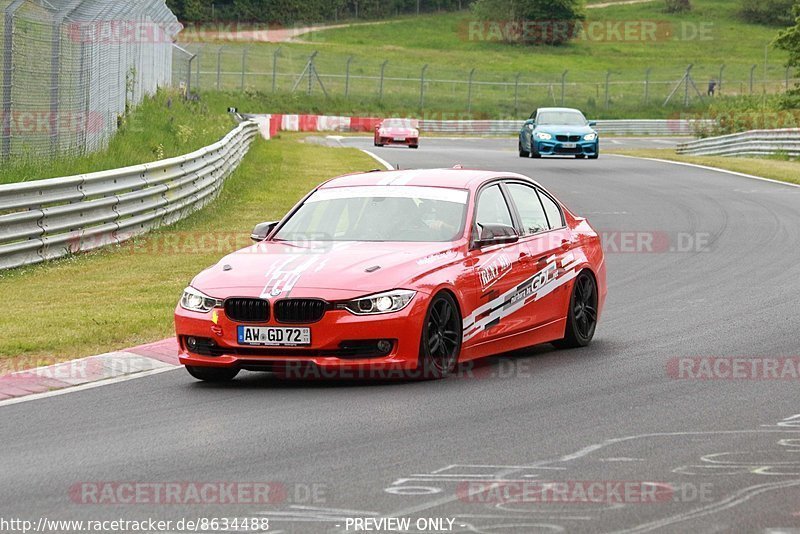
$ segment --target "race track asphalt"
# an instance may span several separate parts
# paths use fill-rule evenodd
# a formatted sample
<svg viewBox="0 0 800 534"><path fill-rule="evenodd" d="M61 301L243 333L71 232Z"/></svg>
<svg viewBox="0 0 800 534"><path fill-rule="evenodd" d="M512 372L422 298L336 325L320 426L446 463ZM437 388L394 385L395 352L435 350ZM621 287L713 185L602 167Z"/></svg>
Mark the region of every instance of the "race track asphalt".
<svg viewBox="0 0 800 534"><path fill-rule="evenodd" d="M248 372L229 385L217 386L195 382L182 369L104 387L0 407L0 516L30 519L163 519L262 516L270 518L270 532L347 532L346 517L395 517L455 519L453 532L782 532L800 528L800 415L798 379L677 379L669 373L670 360L685 357L798 357L800 274L800 188L671 164L602 154L600 160L522 159L502 141L425 139L418 150L392 147L373 149L380 157L403 168L464 166L523 173L536 179L607 236L609 298L594 343L587 349L556 351L548 345L490 359L481 366L441 382L287 382ZM91 504L71 489L83 482L272 482L276 490L269 504ZM548 481L568 482L572 491L597 483L611 491L609 502L580 502L580 496L508 499L501 493L469 497L464 490L479 481L496 481L513 496ZM634 488L659 488L657 502L637 503L635 491L616 500L614 492L624 480ZM655 237L655 250L624 246L629 236ZM373 150L369 139L344 137L341 144Z"/></svg>

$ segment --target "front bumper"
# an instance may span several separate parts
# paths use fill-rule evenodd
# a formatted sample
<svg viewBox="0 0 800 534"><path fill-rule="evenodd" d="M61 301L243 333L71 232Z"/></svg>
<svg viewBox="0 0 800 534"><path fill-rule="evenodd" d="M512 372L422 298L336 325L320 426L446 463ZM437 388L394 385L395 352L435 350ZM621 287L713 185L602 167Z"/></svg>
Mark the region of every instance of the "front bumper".
<svg viewBox="0 0 800 534"><path fill-rule="evenodd" d="M598 153L599 145L599 141L581 141L570 143L575 147L567 146L569 143L562 142L555 140L545 141L537 140L534 142L536 147L535 151L542 155L594 155Z"/></svg>
<svg viewBox="0 0 800 534"><path fill-rule="evenodd" d="M397 144L395 145L417 146L419 143L419 137L409 137L401 139L393 137L379 137L379 144L388 145Z"/></svg>
<svg viewBox="0 0 800 534"><path fill-rule="evenodd" d="M253 326L288 326L307 327L311 329L311 345L299 347L270 347L239 344L237 338L237 326L241 324L227 318L222 308L216 309L216 323L212 320L213 312L203 313L190 312L178 306L175 312L175 321L179 347L180 364L195 366L237 368L249 370L274 372L291 377L353 376L390 377L417 369L422 326L427 308L427 295L418 292L411 303L401 311L382 315L356 316L345 310L328 310L320 321L309 324L280 324L273 319ZM352 350L353 345L376 340L389 340L392 344L391 351L383 354L366 350ZM198 349L190 350L187 341L189 337L213 340L214 350Z"/></svg>

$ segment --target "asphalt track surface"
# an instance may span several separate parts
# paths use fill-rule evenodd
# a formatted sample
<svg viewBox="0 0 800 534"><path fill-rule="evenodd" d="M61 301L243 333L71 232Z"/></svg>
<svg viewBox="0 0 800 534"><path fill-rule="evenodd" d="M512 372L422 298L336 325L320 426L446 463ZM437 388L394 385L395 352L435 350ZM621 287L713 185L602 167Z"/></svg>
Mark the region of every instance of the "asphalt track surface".
<svg viewBox="0 0 800 534"><path fill-rule="evenodd" d="M584 350L556 351L548 345L493 359L441 382L288 382L245 372L231 385L217 386L195 382L182 369L104 387L0 407L0 508L3 517L66 519L125 519L269 516L271 532L346 532L346 517L408 516L427 517L456 519L452 532L784 532L800 528L800 423L797 380L722 380L674 379L667 371L673 357L797 356L800 220L800 188L688 167L602 154L599 160L519 159L512 145L431 138L418 149L376 148L376 154L401 168L463 166L519 172L535 178L607 236L609 297L594 343ZM85 481L188 482L276 482L276 496L270 504L156 504L92 505L69 493L71 486ZM511 480L503 488L536 488L536 481L569 481L574 489L591 482L625 481L658 485L658 502L638 503L633 495L600 503L580 502L580 495L538 503L534 493L517 499L464 497L465 482ZM618 251L616 232L657 235L655 250ZM369 139L346 138L343 144L372 149Z"/></svg>

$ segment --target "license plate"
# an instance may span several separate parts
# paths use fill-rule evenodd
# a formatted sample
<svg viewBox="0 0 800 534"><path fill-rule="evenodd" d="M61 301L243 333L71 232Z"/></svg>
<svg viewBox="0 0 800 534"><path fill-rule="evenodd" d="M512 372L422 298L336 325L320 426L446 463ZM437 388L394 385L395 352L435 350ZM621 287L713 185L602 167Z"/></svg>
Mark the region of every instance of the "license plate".
<svg viewBox="0 0 800 534"><path fill-rule="evenodd" d="M578 147L577 146L577 144L572 142L564 142L566 143L562 143L562 147L565 148L570 148L570 149Z"/></svg>
<svg viewBox="0 0 800 534"><path fill-rule="evenodd" d="M286 346L309 345L311 342L311 333L310 328L278 327L267 327L237 326L237 333L238 343L242 345Z"/></svg>
<svg viewBox="0 0 800 534"><path fill-rule="evenodd" d="M398 142L403 142L407 139L404 137L397 137L393 139L395 140L393 141Z"/></svg>

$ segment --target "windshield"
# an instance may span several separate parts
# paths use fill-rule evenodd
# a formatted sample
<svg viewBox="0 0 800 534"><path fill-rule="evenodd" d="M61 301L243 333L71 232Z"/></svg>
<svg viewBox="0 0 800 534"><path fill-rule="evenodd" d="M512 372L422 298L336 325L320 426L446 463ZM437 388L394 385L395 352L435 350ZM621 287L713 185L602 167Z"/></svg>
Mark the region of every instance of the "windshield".
<svg viewBox="0 0 800 534"><path fill-rule="evenodd" d="M446 242L456 240L463 232L468 194L466 190L432 187L398 186L362 186L321 189L312 194L279 230L274 239L288 241L345 241Z"/></svg>
<svg viewBox="0 0 800 534"><path fill-rule="evenodd" d="M382 122L381 127L384 128L410 128L412 129L417 128L417 121L413 119L387 119Z"/></svg>
<svg viewBox="0 0 800 534"><path fill-rule="evenodd" d="M586 120L583 115L577 112L563 111L547 111L539 114L537 121L537 125L557 125L582 126L586 124Z"/></svg>

